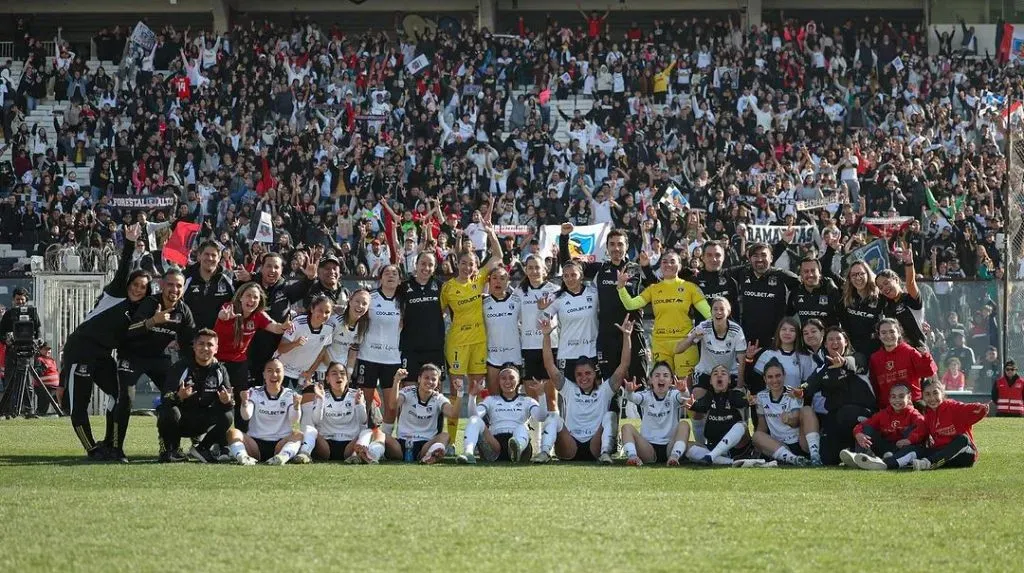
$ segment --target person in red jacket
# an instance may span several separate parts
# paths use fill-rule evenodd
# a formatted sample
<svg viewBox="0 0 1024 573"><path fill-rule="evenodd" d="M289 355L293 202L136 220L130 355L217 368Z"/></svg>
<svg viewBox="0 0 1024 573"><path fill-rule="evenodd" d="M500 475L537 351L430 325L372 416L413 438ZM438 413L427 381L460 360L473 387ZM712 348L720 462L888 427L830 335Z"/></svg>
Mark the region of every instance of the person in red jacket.
<svg viewBox="0 0 1024 573"><path fill-rule="evenodd" d="M891 318L880 319L877 328L878 335L883 347L872 354L869 361L869 376L875 390L879 410L886 409L890 388L897 383L906 384L910 390L911 398L918 410L923 410L921 380L933 376L937 373L937 366L929 351L923 347L916 349L901 340L902 330L898 320Z"/></svg>
<svg viewBox="0 0 1024 573"><path fill-rule="evenodd" d="M909 386L900 382L891 386L889 394L889 406L856 426L853 431L857 445L857 452L845 448L840 453L840 458L846 467L874 470L899 469L910 465L923 444L923 437L919 434L915 435L914 431L924 426L925 422L924 416L911 406ZM911 441L912 435L918 441Z"/></svg>
<svg viewBox="0 0 1024 573"><path fill-rule="evenodd" d="M1024 417L1024 379L1018 376L1015 361L1009 359L1004 365L1004 374L993 385L991 398L992 402L991 407L995 408L998 416Z"/></svg>
<svg viewBox="0 0 1024 573"><path fill-rule="evenodd" d="M923 397L927 408L924 427L913 431L910 438L912 441L925 437L929 439L929 447L912 462L914 470L930 470L944 467L953 468L972 467L977 460L978 451L973 438L972 427L988 415L989 405L984 403L968 404L945 398L945 390L941 383L933 381L925 386Z"/></svg>

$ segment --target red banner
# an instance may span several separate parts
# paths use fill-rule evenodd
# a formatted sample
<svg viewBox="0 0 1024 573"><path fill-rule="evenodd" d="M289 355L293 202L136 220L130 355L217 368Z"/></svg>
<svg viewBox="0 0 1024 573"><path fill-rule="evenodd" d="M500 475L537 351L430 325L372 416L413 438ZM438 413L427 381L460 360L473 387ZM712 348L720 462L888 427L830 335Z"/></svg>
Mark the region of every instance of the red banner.
<svg viewBox="0 0 1024 573"><path fill-rule="evenodd" d="M162 252L163 259L184 267L188 263L192 242L198 234L201 226L199 224L179 221L164 246Z"/></svg>

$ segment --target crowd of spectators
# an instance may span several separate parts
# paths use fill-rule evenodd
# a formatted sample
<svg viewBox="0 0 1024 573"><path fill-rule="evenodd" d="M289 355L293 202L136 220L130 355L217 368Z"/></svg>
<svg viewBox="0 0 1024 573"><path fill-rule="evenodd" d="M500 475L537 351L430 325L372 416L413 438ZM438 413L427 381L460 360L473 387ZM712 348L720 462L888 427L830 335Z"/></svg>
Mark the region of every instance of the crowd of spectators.
<svg viewBox="0 0 1024 573"><path fill-rule="evenodd" d="M1000 102L1023 94L1018 68L944 45L941 55L929 56L924 26L873 19L831 27L812 21L742 28L737 18L672 17L613 36L609 21L629 13L592 13L531 31L522 21L502 35L469 28L428 30L415 39L374 30L355 35L299 18L290 27L252 23L219 35L202 30L159 28L155 49L130 65L125 78L115 69L88 70L84 57L59 42L53 55L29 34L21 48L26 68L17 86L2 72L3 132L13 156L1 182L0 241L14 244L116 246L125 221L147 216L151 232L139 242L137 263L161 270L160 247L177 221L197 222L224 246L228 266L252 261L253 231L262 211L272 213L274 251L283 252L298 273L308 248L318 245L337 254L343 275L369 276L397 250L399 256L430 248L449 272L463 236L482 249L482 212L496 224L526 226L503 238L509 263L537 250L540 225L611 223L631 234L631 256L677 250L697 270L705 241L720 240L730 245L726 264L741 263L750 225L814 225L813 241L785 246L790 264L830 243L844 256L879 236L910 248L929 296L932 344L955 349L956 332L973 346L979 363L997 339L995 289L958 279L994 280L1024 268L1024 261L1005 261L995 239L1003 228L1005 130ZM116 208L109 196L175 194L176 208L147 213ZM68 109L52 119L56 142L25 119L40 101L70 101ZM103 31L96 40L112 55L125 40L123 30ZM895 218L913 217L909 225L865 226L863 217ZM798 210L798 201L829 199L825 208ZM423 54L428 66L412 74L408 65ZM89 167L88 181L76 180L72 167ZM586 114L573 109L580 99L593 100ZM397 221L398 245L389 237L390 220Z"/></svg>

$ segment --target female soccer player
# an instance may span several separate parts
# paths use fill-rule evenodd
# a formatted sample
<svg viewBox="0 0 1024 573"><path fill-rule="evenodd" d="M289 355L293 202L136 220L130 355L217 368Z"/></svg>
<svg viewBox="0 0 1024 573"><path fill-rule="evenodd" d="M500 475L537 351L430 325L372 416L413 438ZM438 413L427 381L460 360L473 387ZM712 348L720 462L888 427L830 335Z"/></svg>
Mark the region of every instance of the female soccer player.
<svg viewBox="0 0 1024 573"><path fill-rule="evenodd" d="M519 393L520 381L518 368L513 364L506 364L498 373L499 391L486 397L480 403L476 402L480 386L471 386L468 392L469 410L472 414L465 429L464 452L456 458L459 463L476 464L476 447L482 437L486 447L481 448L485 461L492 462L502 460L517 463L524 458L529 459L532 453L527 422L531 419L538 424L543 422L547 414L543 385L537 379L525 383L526 396Z"/></svg>
<svg viewBox="0 0 1024 573"><path fill-rule="evenodd" d="M888 402L889 387L895 383L906 383L910 389L912 401L919 406L922 399L922 380L935 375L937 371L937 365L926 347L914 348L901 340L902 333L898 320L891 318L885 318L878 322L877 331L882 347L870 356L869 365L870 377L874 387L879 409L884 409Z"/></svg>
<svg viewBox="0 0 1024 573"><path fill-rule="evenodd" d="M325 295L315 295L310 302L307 312L295 318L292 322L292 327L284 333L275 358L282 363L285 373L285 386L295 389L308 385L320 364L327 356L326 348L333 340L336 322L330 320L333 307L332 301Z"/></svg>
<svg viewBox="0 0 1024 573"><path fill-rule="evenodd" d="M472 383L482 382L486 378L487 338L483 316L483 294L490 272L502 264L502 251L500 242L488 222L485 227L490 247L490 258L487 264L480 268L476 253L470 250L460 253L458 260L458 276L448 280L442 288L440 300L442 308L451 313L451 324L446 340L446 357L451 381L464 381L467 375ZM447 420L448 435L455 436L458 430L458 417ZM450 398L456 398L453 389ZM454 447L448 453L454 456Z"/></svg>
<svg viewBox="0 0 1024 573"><path fill-rule="evenodd" d="M451 383L455 394L455 401L451 402L439 390L442 372L437 365L427 364L421 367L416 385L398 389L400 383L407 375L403 368L398 370L387 394L387 400L392 402L391 409L400 412L398 420L397 439L389 435L384 438L387 458L408 461L418 460L426 465L442 462L451 437L447 432L439 432L441 416L458 419L463 392L461 379L452 379Z"/></svg>
<svg viewBox="0 0 1024 573"><path fill-rule="evenodd" d="M872 270L863 260L852 264L847 270L843 291L840 323L848 334L854 351L869 357L879 346L875 333L875 325L883 315L884 305L879 295L879 290ZM881 401L886 401L884 396Z"/></svg>
<svg viewBox="0 0 1024 573"><path fill-rule="evenodd" d="M382 267L379 277L379 288L370 295L368 315L369 323L362 342L359 347L357 373L355 379L356 386L362 389L367 406L371 405L378 385L385 391L390 388L395 378L395 373L400 370L402 360L399 345L402 322L401 308L397 293L401 278L400 270L397 265L391 264ZM386 435L391 435L396 414L390 401L384 399L384 407L382 429Z"/></svg>
<svg viewBox="0 0 1024 573"><path fill-rule="evenodd" d="M752 462L754 450L743 415L748 405L745 389L733 388L731 384L732 376L727 365L720 364L712 368L707 392L700 398L693 401L689 408L691 412L702 414L706 421L705 430L706 442L691 443L686 452L688 459L719 465L735 464L740 460L751 463L746 465L765 465Z"/></svg>
<svg viewBox="0 0 1024 573"><path fill-rule="evenodd" d="M562 395L564 403L564 417L550 412L544 422L541 451L531 460L536 463L545 463L549 461L552 448L560 460L597 460L605 464L611 464L610 452L614 430L609 407L629 368L633 323L627 318L619 327L623 333L622 360L611 376L602 385L598 378L597 363L592 359L581 359L577 361L572 379L567 379L556 366L551 346L551 332L554 328L550 320L542 321L541 326L544 336L543 356L549 378Z"/></svg>
<svg viewBox="0 0 1024 573"><path fill-rule="evenodd" d="M676 355L675 351L677 342L689 334L693 327L690 311L694 307L706 319L711 317L711 310L699 288L694 284L677 277L681 264L679 255L671 251L661 256L660 263L663 279L659 282L646 288L636 297L630 297L625 287L632 275L622 270L618 275L618 291L621 302L627 310L638 310L649 304L653 305L654 321L652 340L653 361L665 361L671 365L675 375L682 378L690 375L698 361L697 349L692 347L682 354Z"/></svg>
<svg viewBox="0 0 1024 573"><path fill-rule="evenodd" d="M563 377L572 378L576 362L582 358L590 359L597 357L598 313L598 302L597 289L592 285L583 283L582 265L575 261L571 261L562 265L562 289L554 296L538 301L538 308L544 312L544 319L557 318L559 337L557 354L559 363L563 365L562 372Z"/></svg>
<svg viewBox="0 0 1024 573"><path fill-rule="evenodd" d="M792 388L785 386L786 374L785 368L778 359L773 358L764 366L764 380L767 388L759 392L755 397L758 419L753 439L754 445L764 454L781 463L803 466L809 465L807 441L801 429L801 416L802 398L795 395Z"/></svg>
<svg viewBox="0 0 1024 573"><path fill-rule="evenodd" d="M846 467L873 470L898 469L909 466L918 456L908 453L920 451L925 434L914 430L924 425L926 418L911 405L909 386L902 384L894 384L890 389L888 406L855 427L853 431L857 446L856 452L848 448L840 452L840 460ZM920 441L914 442L910 440L911 436Z"/></svg>
<svg viewBox="0 0 1024 573"><path fill-rule="evenodd" d="M423 251L416 256L412 276L405 280L398 288L398 295L402 311L402 323L399 347L401 351L402 365L412 378L402 382L413 383L422 365L429 363L445 366L445 325L444 314L441 303L442 282L434 276L438 264L434 253Z"/></svg>
<svg viewBox="0 0 1024 573"><path fill-rule="evenodd" d="M925 387L923 399L926 407L924 426L911 433L911 443L924 436L930 445L912 464L915 470L927 470L943 468L960 468L973 466L978 457L978 450L975 444L972 430L973 426L988 415L989 407L987 403L966 404L946 398L944 388L940 382L931 382Z"/></svg>
<svg viewBox="0 0 1024 573"><path fill-rule="evenodd" d="M255 333L260 329L276 334L282 334L291 328L291 322L278 323L272 320L265 311L267 300L263 290L257 283L251 282L243 285L237 290L231 304L223 306L220 311L214 329L218 336L217 360L223 364L228 373L235 400L234 422L236 428L244 432L247 428L247 423L241 416L242 401L240 397L242 391L250 388L248 358L247 354Z"/></svg>
<svg viewBox="0 0 1024 573"><path fill-rule="evenodd" d="M489 275L489 295L484 296L483 309L488 351L487 360L487 390L489 394L497 394L499 390L499 371L507 364L513 364L521 368L523 358L520 343L519 323L520 319L520 300L518 295L509 289L509 274L503 267L498 267Z"/></svg>
<svg viewBox="0 0 1024 573"><path fill-rule="evenodd" d="M712 319L703 321L676 345L675 352L679 354L685 353L691 346L698 346L700 350L700 358L694 370L695 378L693 389L693 400L700 400L710 387L710 373L717 365L724 365L731 374L730 386L741 388L745 387L744 375L746 371L744 357L747 346L745 336L740 325L729 319L731 312L731 305L726 298L716 297L711 300ZM701 444L704 440L704 414L691 410L695 441Z"/></svg>
<svg viewBox="0 0 1024 573"><path fill-rule="evenodd" d="M264 367L264 385L241 392L241 418L248 422L248 431L244 433L237 429L228 430L227 437L229 455L242 465L254 465L258 462L265 462L269 465L284 465L300 451L303 437L301 433L292 431L292 425L299 421L301 395L283 386L284 368L280 360L272 359Z"/></svg>
<svg viewBox="0 0 1024 573"><path fill-rule="evenodd" d="M803 349L800 334L800 322L794 317L785 317L779 323L774 337L775 348L762 351L756 340L748 346L745 352L745 360L748 370L745 378L746 384L753 394L765 389L763 375L767 364L774 359L782 364L786 373L785 385L790 388L800 387L815 370L814 360Z"/></svg>
<svg viewBox="0 0 1024 573"><path fill-rule="evenodd" d="M547 372L544 367L543 352L543 333L540 327L540 323L545 313L537 306L540 300L555 296L559 290L557 286L547 281L547 267L542 257L532 254L527 260L525 266L525 278L517 291L520 301L520 343L522 351L523 368L522 377L528 379L537 379L547 383ZM557 407L557 394L551 385L545 393L548 411L554 411ZM552 345L556 348L559 342L557 331L552 334Z"/></svg>
<svg viewBox="0 0 1024 573"><path fill-rule="evenodd" d="M637 405L642 413L642 419L639 431L633 426L628 424L621 426L623 447L629 466L641 466L646 463L665 463L670 466L676 466L686 451L689 438L689 425L679 423L690 393L684 381L675 377L670 365L665 362L657 362L648 377L649 389L644 389L634 380L624 380L625 399Z"/></svg>
<svg viewBox="0 0 1024 573"><path fill-rule="evenodd" d="M896 253L897 257L903 263L904 273L904 282L893 269L882 270L876 277L875 281L884 303L883 315L894 318L898 321L909 344L914 347L924 346L925 338L922 325L924 320L923 306L920 291L916 282L916 269L914 265L913 253L912 249L904 247Z"/></svg>
<svg viewBox="0 0 1024 573"><path fill-rule="evenodd" d="M334 324L333 337L327 349L327 360L343 365L349 376L350 381L355 370L359 348L369 326L369 317L368 312L371 296L368 290L359 288L350 294L346 307L341 315L333 317Z"/></svg>
<svg viewBox="0 0 1024 573"><path fill-rule="evenodd" d="M305 463L312 457L319 460L343 460L347 463L360 463L377 464L384 452L384 434L379 428L371 430L367 426L367 412L363 403L365 396L359 389L350 387L348 372L342 364L333 361L327 368L326 387L314 383L312 396L304 393L302 406L303 444L294 461Z"/></svg>

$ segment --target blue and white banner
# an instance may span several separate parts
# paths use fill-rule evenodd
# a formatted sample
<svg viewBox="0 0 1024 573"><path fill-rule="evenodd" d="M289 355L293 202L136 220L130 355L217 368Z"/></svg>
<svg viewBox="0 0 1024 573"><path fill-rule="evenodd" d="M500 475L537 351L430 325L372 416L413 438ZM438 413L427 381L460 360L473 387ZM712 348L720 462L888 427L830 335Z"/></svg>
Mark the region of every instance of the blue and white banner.
<svg viewBox="0 0 1024 573"><path fill-rule="evenodd" d="M846 267L858 261L863 261L876 273L889 268L889 252L887 242L880 239L872 242L851 252L846 258Z"/></svg>
<svg viewBox="0 0 1024 573"><path fill-rule="evenodd" d="M607 236L613 226L609 223L598 224L575 227L569 236L569 259L578 259L589 262L603 261L605 257L605 251ZM561 230L559 225L544 225L541 229L539 240L541 257L551 257L558 247L558 242Z"/></svg>

